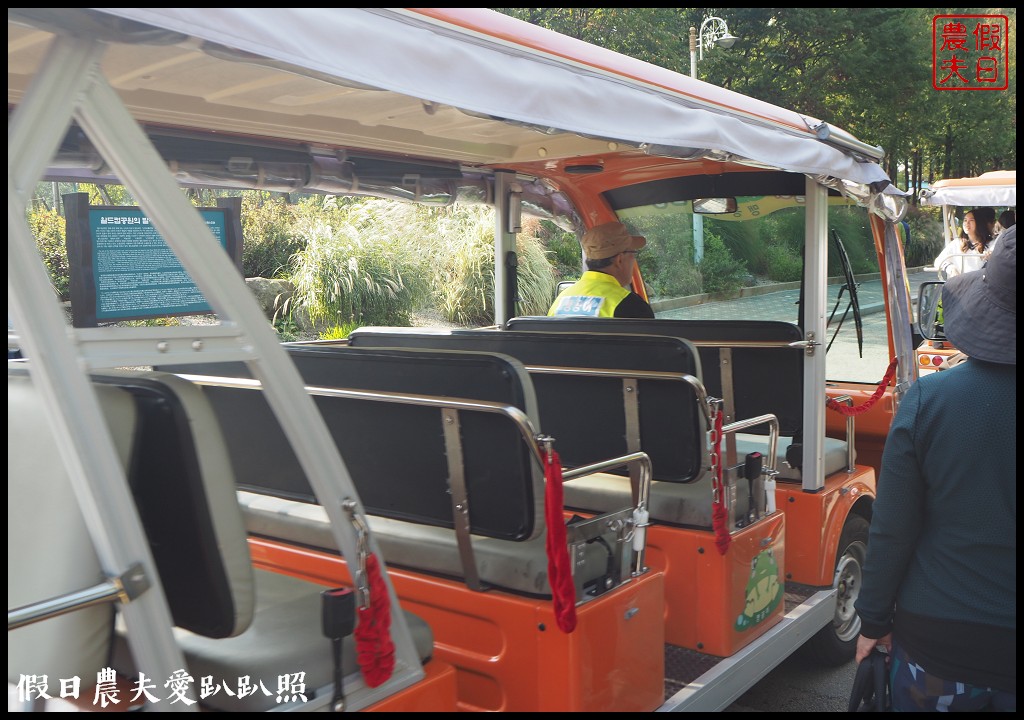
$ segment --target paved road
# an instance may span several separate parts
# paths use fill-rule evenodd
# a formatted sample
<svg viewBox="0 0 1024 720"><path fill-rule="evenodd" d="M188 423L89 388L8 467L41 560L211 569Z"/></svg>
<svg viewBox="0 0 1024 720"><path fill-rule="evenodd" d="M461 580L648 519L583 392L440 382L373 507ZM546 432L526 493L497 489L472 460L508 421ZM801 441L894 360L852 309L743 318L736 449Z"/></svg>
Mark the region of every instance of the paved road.
<svg viewBox="0 0 1024 720"><path fill-rule="evenodd" d="M846 712L849 697L856 671L856 663L852 661L838 668L822 667L797 651L768 674L723 712Z"/></svg>

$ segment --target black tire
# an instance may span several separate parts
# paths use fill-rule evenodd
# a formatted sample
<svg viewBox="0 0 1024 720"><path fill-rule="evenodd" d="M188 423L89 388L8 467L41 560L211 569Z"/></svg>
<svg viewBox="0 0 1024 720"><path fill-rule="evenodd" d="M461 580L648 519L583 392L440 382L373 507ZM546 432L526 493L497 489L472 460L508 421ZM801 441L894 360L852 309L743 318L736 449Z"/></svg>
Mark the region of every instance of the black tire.
<svg viewBox="0 0 1024 720"><path fill-rule="evenodd" d="M854 606L861 588L863 568L867 550L869 523L864 517L851 513L846 520L837 550L836 571L833 585L837 590L836 607L833 621L814 635L805 646L807 653L815 662L829 666L839 666L854 659L857 640L860 633L861 623Z"/></svg>

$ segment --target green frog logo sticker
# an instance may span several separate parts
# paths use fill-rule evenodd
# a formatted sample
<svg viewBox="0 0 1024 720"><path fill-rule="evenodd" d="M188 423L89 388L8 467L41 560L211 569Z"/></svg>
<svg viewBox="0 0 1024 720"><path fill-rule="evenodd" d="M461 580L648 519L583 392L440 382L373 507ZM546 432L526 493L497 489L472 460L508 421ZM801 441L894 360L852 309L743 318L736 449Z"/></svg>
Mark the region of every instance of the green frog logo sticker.
<svg viewBox="0 0 1024 720"><path fill-rule="evenodd" d="M751 563L751 573L746 590L746 601L743 613L738 616L735 625L736 630L745 631L763 621L779 604L783 595L783 586L779 581L779 568L771 548L755 556Z"/></svg>

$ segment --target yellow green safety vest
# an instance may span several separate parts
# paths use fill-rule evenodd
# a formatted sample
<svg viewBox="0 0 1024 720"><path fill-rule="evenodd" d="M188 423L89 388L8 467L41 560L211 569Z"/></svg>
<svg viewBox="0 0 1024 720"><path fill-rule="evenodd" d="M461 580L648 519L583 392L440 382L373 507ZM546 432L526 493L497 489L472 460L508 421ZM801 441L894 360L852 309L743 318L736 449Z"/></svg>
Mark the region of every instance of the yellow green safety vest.
<svg viewBox="0 0 1024 720"><path fill-rule="evenodd" d="M571 316L614 317L615 308L630 294L629 290L620 285L616 279L607 273L595 271L587 271L576 283L562 291L556 298L548 312L548 316Z"/></svg>

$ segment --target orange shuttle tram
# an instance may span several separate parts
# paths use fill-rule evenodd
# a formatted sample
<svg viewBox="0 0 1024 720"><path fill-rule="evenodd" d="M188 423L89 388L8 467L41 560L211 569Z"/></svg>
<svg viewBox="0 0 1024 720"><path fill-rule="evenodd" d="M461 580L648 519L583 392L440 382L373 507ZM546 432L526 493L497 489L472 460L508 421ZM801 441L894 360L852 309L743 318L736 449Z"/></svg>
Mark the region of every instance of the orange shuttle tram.
<svg viewBox="0 0 1024 720"><path fill-rule="evenodd" d="M884 152L836 126L483 9L303 8L9 9L9 690L24 710L64 702L153 710L576 711L720 711L800 647L832 665L851 661L860 624L854 614L882 444L901 395L916 376L903 253L897 230L907 199L881 169ZM481 327L360 327L344 339L281 343L204 207L199 213L182 190L194 187L380 198L444 207L485 202L494 213L493 322ZM654 320L552 318L523 300L518 272L525 217L579 239L587 228L616 219L647 239L632 284L656 311ZM75 287L70 320L56 299L25 212L43 181L124 185L137 207L98 206L66 196L68 234L92 243L69 258L92 268L91 285ZM833 362L862 330L851 257L878 268L886 321L885 356L849 370ZM134 319L159 317L180 291L140 286L172 255L199 295L211 325L103 322L103 311ZM767 278L765 257L788 259L792 278ZM226 226L241 204L225 199Z"/></svg>

